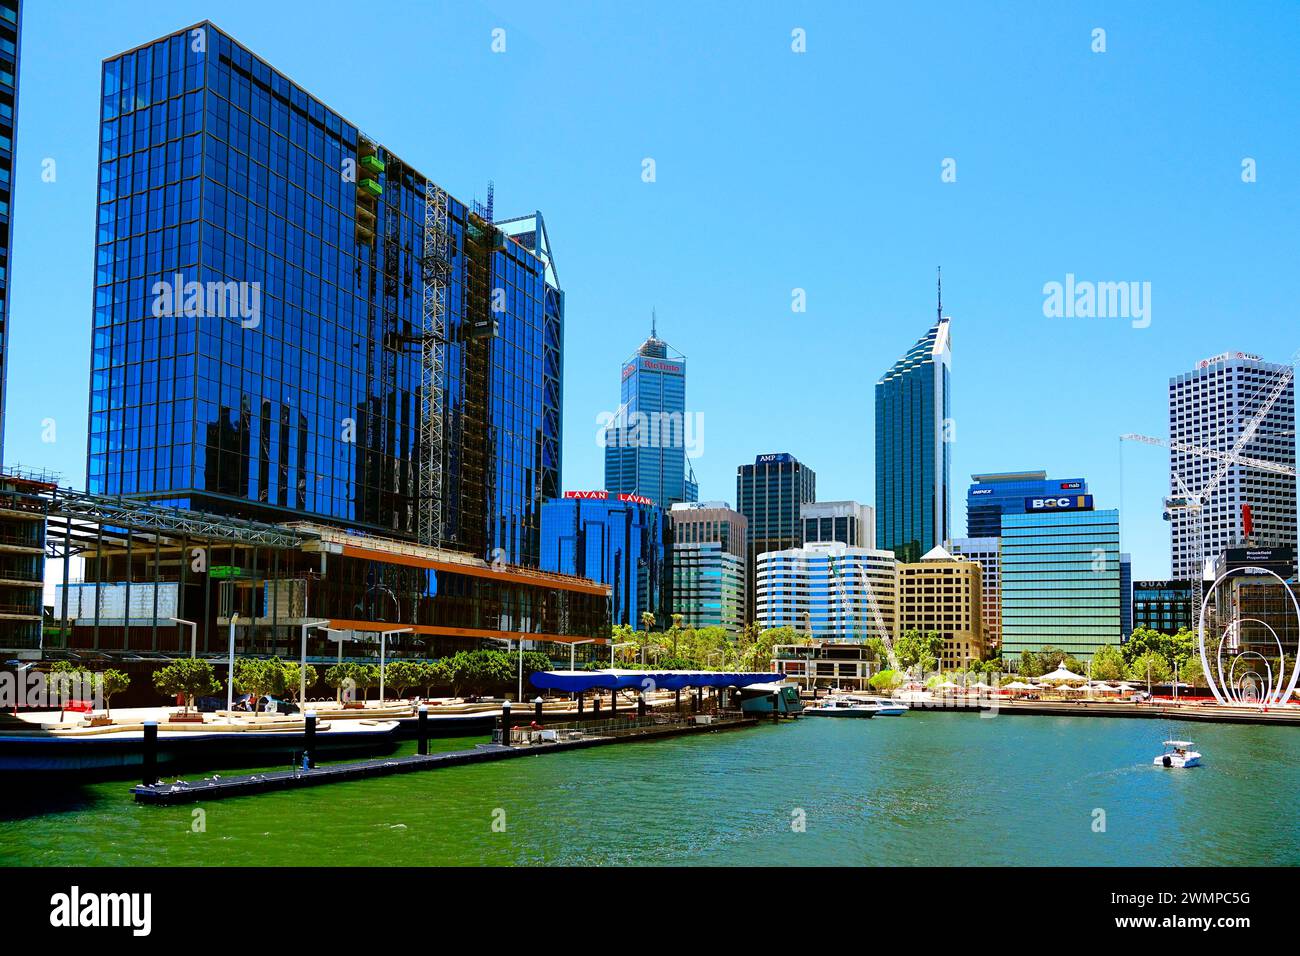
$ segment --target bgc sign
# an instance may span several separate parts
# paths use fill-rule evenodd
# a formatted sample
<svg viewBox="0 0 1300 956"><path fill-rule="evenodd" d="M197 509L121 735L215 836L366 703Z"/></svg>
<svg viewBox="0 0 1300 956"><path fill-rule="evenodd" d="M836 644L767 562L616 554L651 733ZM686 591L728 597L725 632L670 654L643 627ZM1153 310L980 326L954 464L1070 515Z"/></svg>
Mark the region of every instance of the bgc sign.
<svg viewBox="0 0 1300 956"><path fill-rule="evenodd" d="M1032 513L1050 511L1083 510L1088 511L1093 510L1093 495L1063 495L1059 496L1025 498L1025 513Z"/></svg>

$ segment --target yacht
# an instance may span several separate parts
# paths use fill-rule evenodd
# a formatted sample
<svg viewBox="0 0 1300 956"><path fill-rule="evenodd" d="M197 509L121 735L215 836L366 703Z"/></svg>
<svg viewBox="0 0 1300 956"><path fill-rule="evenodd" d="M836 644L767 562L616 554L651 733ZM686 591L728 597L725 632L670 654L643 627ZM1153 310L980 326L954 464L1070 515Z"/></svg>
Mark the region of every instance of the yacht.
<svg viewBox="0 0 1300 956"><path fill-rule="evenodd" d="M815 705L805 708L803 714L817 716L860 718L871 718L880 713L881 709L879 705L864 700L846 696L835 696L825 698Z"/></svg>
<svg viewBox="0 0 1300 956"><path fill-rule="evenodd" d="M1190 749L1193 745L1192 741L1167 740L1162 743L1168 748L1164 754L1155 757L1153 764L1167 768L1188 768L1200 765L1201 754Z"/></svg>
<svg viewBox="0 0 1300 956"><path fill-rule="evenodd" d="M849 695L851 700L873 704L878 707L877 716L901 716L907 713L910 709L907 703L901 700L876 696Z"/></svg>

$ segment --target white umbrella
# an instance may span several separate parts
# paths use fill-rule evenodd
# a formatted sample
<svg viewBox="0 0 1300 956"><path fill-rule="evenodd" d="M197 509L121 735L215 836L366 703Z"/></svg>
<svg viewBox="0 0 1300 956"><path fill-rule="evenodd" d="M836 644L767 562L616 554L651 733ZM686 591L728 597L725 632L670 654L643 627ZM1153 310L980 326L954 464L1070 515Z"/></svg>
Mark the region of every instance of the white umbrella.
<svg viewBox="0 0 1300 956"><path fill-rule="evenodd" d="M947 681L937 685L931 689L940 690L958 690L962 689L961 686L951 681Z"/></svg>
<svg viewBox="0 0 1300 956"><path fill-rule="evenodd" d="M1014 681L1010 683L1003 685L1001 689L1008 690L1032 690L1037 689L1034 685L1019 681Z"/></svg>
<svg viewBox="0 0 1300 956"><path fill-rule="evenodd" d="M1045 682L1067 682L1076 681L1081 682L1088 679L1082 675L1076 674L1068 670L1061 664L1055 671L1043 676L1038 680Z"/></svg>

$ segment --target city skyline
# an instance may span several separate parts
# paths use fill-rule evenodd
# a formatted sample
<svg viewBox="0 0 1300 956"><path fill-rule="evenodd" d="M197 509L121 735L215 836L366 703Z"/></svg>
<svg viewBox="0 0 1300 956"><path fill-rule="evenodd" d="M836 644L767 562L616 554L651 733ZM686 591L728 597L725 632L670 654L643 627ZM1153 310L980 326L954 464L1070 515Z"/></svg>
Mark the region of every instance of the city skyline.
<svg viewBox="0 0 1300 956"><path fill-rule="evenodd" d="M726 497L735 466L776 448L817 464L823 499L874 500L870 399L859 386L924 331L935 264L944 264L958 348L954 400L953 482L960 489L969 473L1039 467L1053 474L1087 474L1099 508L1118 508L1135 578L1168 578L1169 527L1160 518L1169 460L1160 450L1118 447L1121 432L1165 433L1167 380L1210 355L1236 349L1281 362L1294 350L1287 323L1264 320L1287 312L1283 289L1266 278L1286 268L1285 250L1265 237L1285 234L1297 206L1294 185L1272 175L1295 150L1296 132L1248 96L1226 117L1198 120L1197 135L1215 135L1222 148L1209 154L1169 141L1188 110L1221 100L1223 83L1267 86L1297 34L1295 23L1266 11L1247 25L1206 6L1189 6L1178 25L1144 11L1106 11L1109 51L1089 50L1090 19L990 24L959 8L924 29L935 48L948 53L918 88L880 106L897 153L885 158L865 152L862 134L834 142L859 165L832 164L825 175L841 178L840 215L853 218L869 207L895 241L883 246L875 226L854 236L869 255L819 261L773 236L745 212L758 174L744 170L745 149L786 159L760 163L763 177L794 186L806 164L824 160L829 109L806 101L808 71L819 80L862 64L851 53L874 35L920 36L920 17L897 10L868 21L854 12L758 15L716 31L705 12L699 28L721 64L766 62L792 90L719 88L697 105L673 96L673 83L700 83L700 65L648 92L620 80L615 91L585 92L579 80L610 55L626 61L635 43L612 21L582 22L595 41L556 82L557 104L592 98L601 117L620 96L632 96L638 115L613 126L612 145L600 148L581 137L568 149L501 167L498 136L443 148L395 105L361 95L323 65L369 34L366 23L302 46L283 41L293 13L233 4L216 18L222 27L462 197L479 194L494 177L503 209L542 207L566 273L565 487L596 487L603 466L593 418L612 403L606 370L641 336L648 307L657 303L661 330L692 361L691 409L705 414L707 443L694 462L703 499ZM7 462L52 466L71 485L84 486L95 135L99 61L207 16L199 4L179 3L165 10L101 11L89 3L27 13L17 186L24 221L49 225L15 234ZM525 132L536 124L505 94L547 61L537 50L575 24L570 13L503 12L443 9L430 13L454 38L446 70L499 68L472 96L500 104ZM1156 293L1148 327L1117 319L1047 319L1042 312L1044 284L1072 277L1151 281ZM962 123L938 137L903 116L933 105L957 113L1021 75L991 58L1015 49L1019 71L1048 72L1068 87L1058 96L1031 89L1003 120L1003 143ZM697 163L663 118L684 111L692 131L721 104L754 104L768 96L810 132L787 142L789 122L695 134L731 162L727 183ZM690 235L676 247L659 241L670 220L706 199L747 234L716 271L685 268L704 248ZM1027 167L1017 150L1064 134L1075 114L1114 117L1074 154ZM1071 223L1069 239L1009 232L996 250L982 249L983 219L992 214L1011 222ZM613 256L601 238L633 221L650 227L651 248L641 257ZM65 343L70 370L56 389L37 354L51 335ZM1173 61L1198 56L1209 66L1174 89L1159 78ZM587 189L556 168L591 146ZM1144 110L1151 137L1134 143L1127 99L1135 90ZM1107 215L1125 216L1130 236L1106 234L1107 252L1093 251ZM913 75L896 55L871 46L884 60L871 69ZM1208 52L1248 45L1260 53L1247 64ZM434 83L440 75L394 56L395 69ZM808 53L792 54L788 39L794 26L808 30ZM772 388L773 369L787 369L795 380L784 393ZM493 60L491 30L507 29L507 51ZM1259 181L1241 180L1244 157L1259 159ZM964 91L956 77L987 69L993 74ZM942 162L951 156L960 172L955 182L942 182ZM1200 198L1194 221L1180 211L1190 190ZM807 312L792 312L791 289L805 291ZM646 157L657 159L656 182L640 179ZM771 275L747 283L746 258ZM744 250L780 246L782 261ZM965 521L954 513L951 534L961 537ZM942 215L941 235L921 226ZM826 348L828 336L852 347Z"/></svg>

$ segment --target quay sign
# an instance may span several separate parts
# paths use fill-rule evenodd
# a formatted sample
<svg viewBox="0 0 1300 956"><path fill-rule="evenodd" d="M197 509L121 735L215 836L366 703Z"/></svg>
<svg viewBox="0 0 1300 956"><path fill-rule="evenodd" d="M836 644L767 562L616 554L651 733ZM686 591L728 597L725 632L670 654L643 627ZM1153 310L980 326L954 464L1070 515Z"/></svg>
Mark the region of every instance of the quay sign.
<svg viewBox="0 0 1300 956"><path fill-rule="evenodd" d="M1025 512L1030 513L1049 511L1082 510L1088 511L1093 510L1093 495L1069 495L1063 496L1025 498Z"/></svg>

